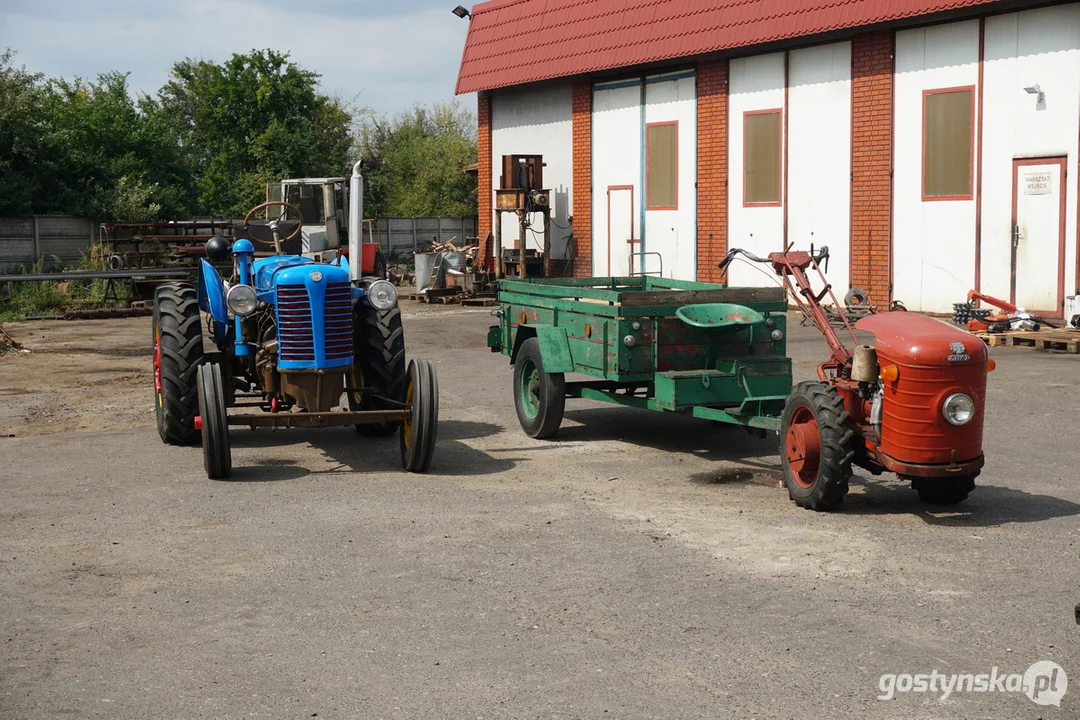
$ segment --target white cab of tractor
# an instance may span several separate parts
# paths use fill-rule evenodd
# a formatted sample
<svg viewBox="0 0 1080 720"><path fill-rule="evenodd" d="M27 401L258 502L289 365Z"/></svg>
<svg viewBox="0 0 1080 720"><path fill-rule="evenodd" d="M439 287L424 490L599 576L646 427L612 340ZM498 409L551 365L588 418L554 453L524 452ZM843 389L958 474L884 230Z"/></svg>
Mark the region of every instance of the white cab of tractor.
<svg viewBox="0 0 1080 720"><path fill-rule="evenodd" d="M299 208L303 222L298 246L286 250L322 262L332 262L337 258L341 247L346 245L350 250L350 258L360 258L360 245L363 226L363 180L360 170L361 162L355 162L351 177L300 178L288 179L267 185L267 201L285 201ZM358 280L360 271L359 262L354 262L355 267L353 280Z"/></svg>

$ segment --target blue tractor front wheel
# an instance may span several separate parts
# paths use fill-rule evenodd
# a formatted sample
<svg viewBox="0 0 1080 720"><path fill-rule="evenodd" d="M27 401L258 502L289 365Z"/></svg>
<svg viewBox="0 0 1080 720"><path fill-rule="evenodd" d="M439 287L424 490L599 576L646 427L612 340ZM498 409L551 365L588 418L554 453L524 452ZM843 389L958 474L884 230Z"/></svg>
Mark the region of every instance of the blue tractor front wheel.
<svg viewBox="0 0 1080 720"><path fill-rule="evenodd" d="M410 417L401 424L399 433L402 464L406 471L419 473L427 471L430 466L436 441L439 406L439 394L437 377L430 363L422 359L414 359L409 363L405 393L406 406L410 409Z"/></svg>
<svg viewBox="0 0 1080 720"><path fill-rule="evenodd" d="M231 450L227 418L226 401L221 366L215 363L205 363L199 366L197 378L199 418L205 470L209 479L225 479L231 475Z"/></svg>

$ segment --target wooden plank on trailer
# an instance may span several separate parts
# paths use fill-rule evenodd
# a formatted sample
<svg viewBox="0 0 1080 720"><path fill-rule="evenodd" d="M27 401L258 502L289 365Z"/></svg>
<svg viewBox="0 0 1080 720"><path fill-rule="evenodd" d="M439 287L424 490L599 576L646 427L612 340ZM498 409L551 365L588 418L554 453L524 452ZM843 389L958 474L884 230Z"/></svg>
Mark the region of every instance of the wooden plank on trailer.
<svg viewBox="0 0 1080 720"><path fill-rule="evenodd" d="M778 288L732 288L693 290L672 290L636 292L623 294L621 301L622 306L629 307L658 306L662 305L675 306L709 303L731 303L742 304L765 303L783 303L786 309L786 290Z"/></svg>

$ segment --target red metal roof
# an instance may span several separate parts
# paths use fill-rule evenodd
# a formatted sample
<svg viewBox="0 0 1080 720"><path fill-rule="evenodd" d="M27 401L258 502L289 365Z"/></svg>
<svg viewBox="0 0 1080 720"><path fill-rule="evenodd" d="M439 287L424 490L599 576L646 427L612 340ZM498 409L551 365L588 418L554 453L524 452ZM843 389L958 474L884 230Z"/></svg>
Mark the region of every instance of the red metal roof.
<svg viewBox="0 0 1080 720"><path fill-rule="evenodd" d="M459 94L636 65L892 21L995 2L991 0L492 0L474 6L455 91Z"/></svg>

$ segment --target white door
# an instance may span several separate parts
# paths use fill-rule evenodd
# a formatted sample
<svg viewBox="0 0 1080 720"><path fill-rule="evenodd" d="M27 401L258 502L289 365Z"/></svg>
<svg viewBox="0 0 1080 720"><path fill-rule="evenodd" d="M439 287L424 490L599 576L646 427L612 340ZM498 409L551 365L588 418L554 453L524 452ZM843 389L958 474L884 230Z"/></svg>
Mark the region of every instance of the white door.
<svg viewBox="0 0 1080 720"><path fill-rule="evenodd" d="M636 240L634 233L634 195L633 186L611 186L607 189L608 209L608 230L606 264L607 270L606 275L618 277L629 275L631 254L636 251Z"/></svg>
<svg viewBox="0 0 1080 720"><path fill-rule="evenodd" d="M680 71L646 78L644 118L644 160L641 201L645 205L644 228L638 228L643 241L636 251L645 253L635 259L635 272L683 280L695 280L697 272L696 221L697 137L696 122L697 116L696 83L693 71Z"/></svg>
<svg viewBox="0 0 1080 720"><path fill-rule="evenodd" d="M1037 159L1014 160L1013 197L1013 225L1011 242L1012 302L1020 307L1052 316L1061 314L1064 286L1065 214L1065 186L1066 158L1042 158Z"/></svg>
<svg viewBox="0 0 1080 720"><path fill-rule="evenodd" d="M629 263L629 246L624 242L640 232L640 223L633 220L640 217L641 208L633 206L640 203L641 151L641 80L637 79L595 85L593 94L592 123L592 215L591 242L593 275L597 277L627 275ZM616 227L609 227L609 218L621 224ZM620 188L609 196L608 189Z"/></svg>

